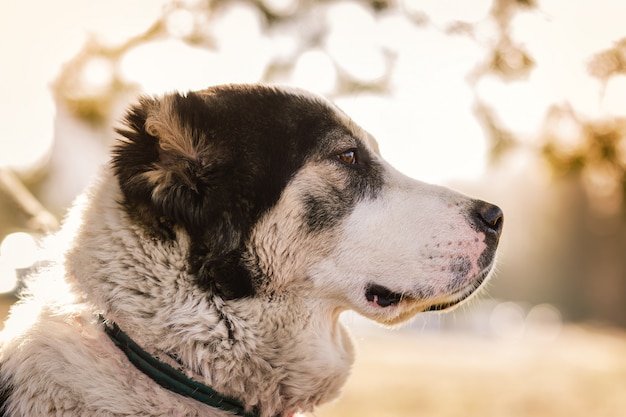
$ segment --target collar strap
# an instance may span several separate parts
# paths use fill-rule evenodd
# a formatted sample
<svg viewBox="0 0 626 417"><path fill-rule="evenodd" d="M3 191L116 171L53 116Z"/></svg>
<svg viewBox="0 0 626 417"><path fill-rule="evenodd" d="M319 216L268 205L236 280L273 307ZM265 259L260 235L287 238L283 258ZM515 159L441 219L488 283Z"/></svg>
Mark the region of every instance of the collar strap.
<svg viewBox="0 0 626 417"><path fill-rule="evenodd" d="M152 356L138 345L113 322L107 323L102 315L98 315L99 322L104 325L105 332L117 347L122 350L130 361L135 367L162 387L173 392L196 400L210 406L233 413L238 416L247 417L257 417L256 414L246 412L244 407L238 400L221 395L211 388L189 378L181 372Z"/></svg>

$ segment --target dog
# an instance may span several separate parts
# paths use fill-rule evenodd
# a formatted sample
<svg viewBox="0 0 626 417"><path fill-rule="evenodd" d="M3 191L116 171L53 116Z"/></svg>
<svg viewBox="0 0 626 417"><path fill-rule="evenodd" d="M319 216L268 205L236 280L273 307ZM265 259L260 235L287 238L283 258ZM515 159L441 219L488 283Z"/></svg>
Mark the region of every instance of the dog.
<svg viewBox="0 0 626 417"><path fill-rule="evenodd" d="M376 140L327 99L297 89L262 85L223 85L201 91L142 98L128 110L110 160L95 183L74 203L56 239L66 239L60 261L39 273L27 286L27 292L11 311L2 334L0 357L0 409L3 416L288 416L312 410L338 396L354 359L353 345L338 316L348 309L387 326L405 322L420 312L450 310L473 294L491 276L504 216L497 206L403 176L381 157Z"/></svg>

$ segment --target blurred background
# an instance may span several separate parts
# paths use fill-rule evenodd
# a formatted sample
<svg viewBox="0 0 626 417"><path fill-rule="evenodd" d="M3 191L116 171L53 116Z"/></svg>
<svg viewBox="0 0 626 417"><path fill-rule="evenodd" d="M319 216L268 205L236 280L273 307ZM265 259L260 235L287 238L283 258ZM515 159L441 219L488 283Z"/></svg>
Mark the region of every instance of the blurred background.
<svg viewBox="0 0 626 417"><path fill-rule="evenodd" d="M400 329L381 329L350 313L343 318L353 330L361 352L344 396L337 403L322 407L315 416L626 416L626 109L626 3L621 0L326 0L182 0L0 1L0 290L4 315L24 275L40 261L39 238L56 229L70 203L106 162L123 109L139 95L201 89L213 84L239 82L267 82L299 86L330 97L356 121L377 137L384 157L406 174L424 181L442 184L502 206L506 217L497 273L479 299L447 315L424 314Z"/></svg>

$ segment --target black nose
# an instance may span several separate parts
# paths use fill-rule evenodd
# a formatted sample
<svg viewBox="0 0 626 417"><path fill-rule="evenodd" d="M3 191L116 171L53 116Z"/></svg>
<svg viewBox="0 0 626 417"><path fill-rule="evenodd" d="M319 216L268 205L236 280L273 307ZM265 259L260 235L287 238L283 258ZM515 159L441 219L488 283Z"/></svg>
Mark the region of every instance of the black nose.
<svg viewBox="0 0 626 417"><path fill-rule="evenodd" d="M473 215L475 220L476 226L485 232L490 232L495 234L497 239L499 238L502 232L503 224L503 218L504 216L502 211L498 206L488 203L479 200L474 207L474 211Z"/></svg>

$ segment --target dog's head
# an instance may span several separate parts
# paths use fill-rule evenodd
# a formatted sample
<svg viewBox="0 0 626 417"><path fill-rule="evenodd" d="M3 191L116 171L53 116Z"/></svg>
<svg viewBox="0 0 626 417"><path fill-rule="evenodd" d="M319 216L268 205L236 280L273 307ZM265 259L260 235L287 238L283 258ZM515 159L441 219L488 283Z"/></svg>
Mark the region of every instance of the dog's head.
<svg viewBox="0 0 626 417"><path fill-rule="evenodd" d="M191 240L187 263L200 288L216 292L226 299L246 297L274 297L308 287L307 297L319 297L336 310L351 309L380 322L394 325L422 311L448 309L474 293L491 271L502 226L502 212L495 206L468 198L447 189L415 181L400 174L380 157L375 140L331 103L302 91L256 86L223 86L184 95L174 94L159 98L144 98L127 115L127 127L119 132L125 137L115 151L114 167L124 198L122 203L127 212L156 239L175 239L179 230L185 232Z"/></svg>
<svg viewBox="0 0 626 417"><path fill-rule="evenodd" d="M350 340L337 320L341 312L349 308L383 324L397 324L420 312L449 309L475 292L490 273L502 227L502 212L495 206L460 195L447 189L415 181L397 172L380 156L375 140L329 101L303 91L262 86L220 86L197 92L142 99L128 112L110 169L90 193L74 243L67 254L66 265L69 279L94 305L151 352L177 358L190 371L222 393L243 399L248 407L259 407L265 416L310 409L336 396L347 375L353 356Z"/></svg>

